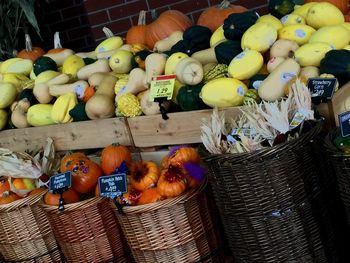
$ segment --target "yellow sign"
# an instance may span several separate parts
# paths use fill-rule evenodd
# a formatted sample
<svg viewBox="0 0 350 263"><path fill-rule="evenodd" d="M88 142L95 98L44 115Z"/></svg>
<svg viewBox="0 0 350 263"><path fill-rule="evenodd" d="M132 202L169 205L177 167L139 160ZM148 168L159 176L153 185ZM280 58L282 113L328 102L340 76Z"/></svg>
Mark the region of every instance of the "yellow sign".
<svg viewBox="0 0 350 263"><path fill-rule="evenodd" d="M150 89L150 96L148 100L153 101L157 98L165 98L169 101L171 99L173 94L176 76L177 75L164 75L160 76L156 76L152 78Z"/></svg>

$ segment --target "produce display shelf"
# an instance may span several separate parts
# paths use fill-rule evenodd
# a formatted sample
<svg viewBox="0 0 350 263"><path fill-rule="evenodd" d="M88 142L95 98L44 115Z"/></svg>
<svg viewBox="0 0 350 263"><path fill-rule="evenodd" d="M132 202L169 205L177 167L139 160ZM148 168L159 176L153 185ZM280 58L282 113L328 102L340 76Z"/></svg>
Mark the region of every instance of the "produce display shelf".
<svg viewBox="0 0 350 263"><path fill-rule="evenodd" d="M128 146L143 147L150 147L166 145L188 144L201 142L200 134L201 135L200 127L203 118L209 118L213 109L186 112L168 113L169 119L164 121L160 115L142 116L131 118L120 118L101 119L88 121L29 128L5 130L0 132L0 148L8 148L14 151L36 151L45 145L47 137L53 138L56 151L102 148L112 143L117 143ZM234 118L240 114L240 106L222 109L228 117Z"/></svg>

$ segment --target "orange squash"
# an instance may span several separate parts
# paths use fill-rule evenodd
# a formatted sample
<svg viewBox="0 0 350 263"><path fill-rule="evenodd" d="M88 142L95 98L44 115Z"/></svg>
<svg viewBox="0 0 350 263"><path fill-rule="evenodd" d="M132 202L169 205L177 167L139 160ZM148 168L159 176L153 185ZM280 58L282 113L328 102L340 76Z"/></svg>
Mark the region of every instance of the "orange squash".
<svg viewBox="0 0 350 263"><path fill-rule="evenodd" d="M141 196L138 201L138 205L142 205L146 204L153 203L157 202L163 199L163 198L160 194L157 187L153 188L146 189L146 190L142 192Z"/></svg>
<svg viewBox="0 0 350 263"><path fill-rule="evenodd" d="M147 27L146 22L146 11L142 10L141 10L139 14L138 23L137 25L131 27L128 31L126 37L126 43L129 44L144 44L146 43L145 39Z"/></svg>
<svg viewBox="0 0 350 263"><path fill-rule="evenodd" d="M29 34L25 34L25 49L21 50L17 55L18 58L27 59L34 61L38 58L45 54L45 52L42 48L38 47L32 47L32 43Z"/></svg>
<svg viewBox="0 0 350 263"><path fill-rule="evenodd" d="M344 14L348 13L349 9L349 0L305 0L304 3L315 2L327 2L332 4L339 8L342 12Z"/></svg>
<svg viewBox="0 0 350 263"><path fill-rule="evenodd" d="M72 189L69 189L63 193L63 197L66 204L74 203L79 201L80 199L80 198L77 192ZM44 203L50 205L54 205L58 206L59 204L60 194L55 194L48 192L44 195Z"/></svg>
<svg viewBox="0 0 350 263"><path fill-rule="evenodd" d="M167 10L160 15L155 21L147 25L146 36L146 45L152 50L156 42L169 36L172 32L177 31L184 31L193 24L189 17L179 11L175 10Z"/></svg>
<svg viewBox="0 0 350 263"><path fill-rule="evenodd" d="M136 190L143 191L156 185L159 177L159 171L157 166L154 162L148 161L144 161L146 162L136 162L131 165L130 173L131 179L131 183L132 187L136 189Z"/></svg>
<svg viewBox="0 0 350 263"><path fill-rule="evenodd" d="M178 166L169 166L169 168L162 170L161 174L158 181L157 186L158 190L160 194L161 195L165 197L174 197L178 196L183 193L186 189L187 185L187 175L186 171L182 168Z"/></svg>
<svg viewBox="0 0 350 263"><path fill-rule="evenodd" d="M105 175L109 175L113 173L122 163L124 160L128 164L130 164L132 160L131 154L128 148L125 146L120 145L116 144L111 144L103 149L101 156L101 167Z"/></svg>
<svg viewBox="0 0 350 263"><path fill-rule="evenodd" d="M213 32L224 23L224 21L230 14L235 13L241 13L247 11L247 8L237 5L231 5L229 1L228 0L224 0L217 6L213 6L208 8L202 12L198 19L197 24L203 26L210 28L212 32Z"/></svg>

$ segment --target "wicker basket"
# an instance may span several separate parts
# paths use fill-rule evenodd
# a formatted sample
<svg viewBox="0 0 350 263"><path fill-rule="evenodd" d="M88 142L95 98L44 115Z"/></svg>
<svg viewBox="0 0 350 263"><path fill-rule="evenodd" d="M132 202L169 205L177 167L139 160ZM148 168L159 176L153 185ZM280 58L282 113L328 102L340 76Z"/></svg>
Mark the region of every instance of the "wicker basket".
<svg viewBox="0 0 350 263"><path fill-rule="evenodd" d="M315 128L293 141L273 147L250 153L237 154L207 155L204 159L208 166L211 184L216 202L220 212L226 235L229 241L229 245L237 262L327 262L317 221L313 213L311 199L317 196L316 192L311 194L305 189L317 186L317 193L321 191L317 183L317 174L313 169L315 168L314 159L310 157L312 153L311 141L321 131L321 123L318 123Z"/></svg>
<svg viewBox="0 0 350 263"><path fill-rule="evenodd" d="M121 262L129 262L130 252L123 238L121 231L114 213L109 204L109 200L101 198L92 198L87 200L71 204L65 206L64 212L59 212L57 206L51 206L40 203L47 215L63 254L67 262L82 263Z"/></svg>
<svg viewBox="0 0 350 263"><path fill-rule="evenodd" d="M221 262L220 251L220 242L218 239L208 207L209 203L205 192L203 192L204 184L202 187L191 191L178 197L161 201L157 203L123 208L123 215L116 208L115 211L126 238L130 246L134 258L138 263L150 262L154 263L161 262L167 263L212 262Z"/></svg>
<svg viewBox="0 0 350 263"><path fill-rule="evenodd" d="M54 263L62 262L60 253L53 233L46 216L39 204L39 202L45 192L39 194L27 197L6 205L0 205L0 252L5 262L43 263L56 262Z"/></svg>

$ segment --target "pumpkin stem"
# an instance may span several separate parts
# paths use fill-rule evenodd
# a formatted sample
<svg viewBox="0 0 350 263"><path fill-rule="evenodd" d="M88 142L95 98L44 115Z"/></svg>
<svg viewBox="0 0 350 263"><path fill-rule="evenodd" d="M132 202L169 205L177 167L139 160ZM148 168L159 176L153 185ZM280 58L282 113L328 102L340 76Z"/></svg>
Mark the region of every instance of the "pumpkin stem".
<svg viewBox="0 0 350 263"><path fill-rule="evenodd" d="M152 9L151 12L151 16L152 20L156 20L157 18L157 14L156 9Z"/></svg>
<svg viewBox="0 0 350 263"><path fill-rule="evenodd" d="M146 25L146 12L145 10L141 10L139 14L138 23L138 25Z"/></svg>
<svg viewBox="0 0 350 263"><path fill-rule="evenodd" d="M55 50L57 48L62 48L61 42L60 39L59 32L55 32L54 37L54 46Z"/></svg>
<svg viewBox="0 0 350 263"><path fill-rule="evenodd" d="M103 29L102 29L107 39L108 38L115 36L114 35L112 31L108 28L107 27L103 27Z"/></svg>
<svg viewBox="0 0 350 263"><path fill-rule="evenodd" d="M25 48L27 52L32 52L32 44L31 39L29 34L25 34Z"/></svg>
<svg viewBox="0 0 350 263"><path fill-rule="evenodd" d="M218 6L219 9L226 9L232 4L227 0L223 0Z"/></svg>

